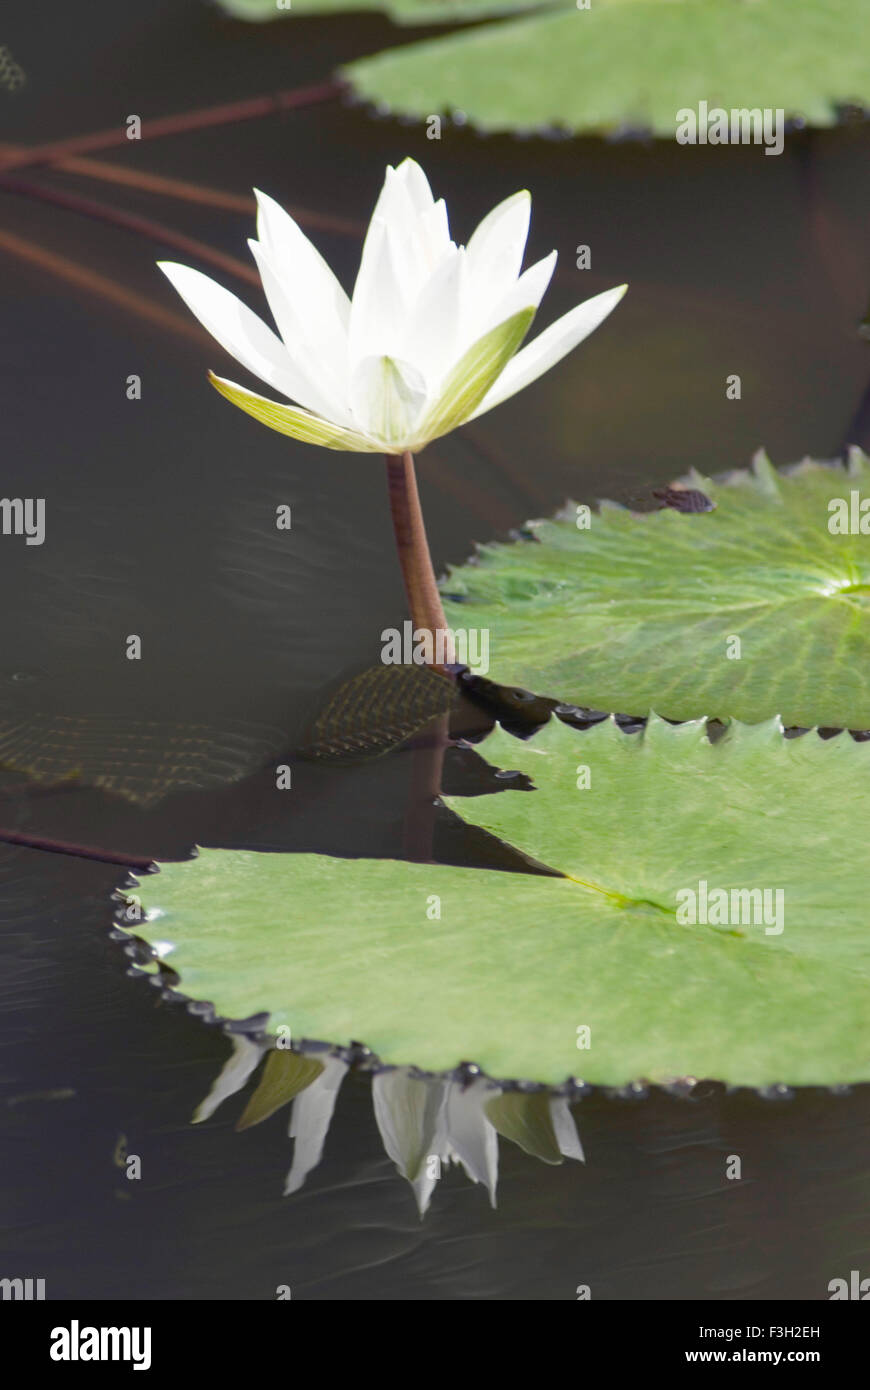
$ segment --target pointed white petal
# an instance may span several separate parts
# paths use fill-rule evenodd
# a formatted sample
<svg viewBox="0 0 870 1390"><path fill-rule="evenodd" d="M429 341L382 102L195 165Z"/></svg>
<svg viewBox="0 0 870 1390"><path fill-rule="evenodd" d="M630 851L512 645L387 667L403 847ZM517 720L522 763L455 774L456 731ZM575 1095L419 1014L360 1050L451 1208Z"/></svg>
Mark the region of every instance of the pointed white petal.
<svg viewBox="0 0 870 1390"><path fill-rule="evenodd" d="M450 237L446 203L441 199L417 218L417 232L425 259L425 263L429 273L435 270L440 262L450 251L453 244Z"/></svg>
<svg viewBox="0 0 870 1390"><path fill-rule="evenodd" d="M424 172L417 163L408 157L394 170L389 170L384 189L373 214L386 220L406 302L411 305L420 293L449 240L449 234L445 237L447 225L446 210L442 205L437 210Z"/></svg>
<svg viewBox="0 0 870 1390"><path fill-rule="evenodd" d="M398 170L390 166L387 169L383 186L373 211L371 221L377 219L385 223L398 239L406 239L411 236L418 211L409 188L407 174L401 165Z"/></svg>
<svg viewBox="0 0 870 1390"><path fill-rule="evenodd" d="M449 1145L471 1180L483 1183L489 1193L491 1204L495 1206L498 1165L498 1134L483 1110L485 1103L500 1093L489 1088L486 1081L477 1081L465 1088L455 1083L449 1083L445 1106L445 1119Z"/></svg>
<svg viewBox="0 0 870 1390"><path fill-rule="evenodd" d="M563 1156L585 1162L585 1157L579 1135L567 1098L553 1095L550 1099L550 1113L553 1130L560 1152Z"/></svg>
<svg viewBox="0 0 870 1390"><path fill-rule="evenodd" d="M555 250L546 257L525 271L500 298L494 308L486 315L478 326L477 337L521 310L530 307L536 311L548 287L557 261L557 253Z"/></svg>
<svg viewBox="0 0 870 1390"><path fill-rule="evenodd" d="M450 365L468 344L462 344L459 335L467 284L465 251L461 248L453 248L426 282L410 314L402 341L402 358L416 364L430 384L440 383Z"/></svg>
<svg viewBox="0 0 870 1390"><path fill-rule="evenodd" d="M347 359L346 348L339 353L331 352L316 331L316 325L311 317L303 318L298 305L280 278L276 264L265 247L252 239L249 244L258 268L266 297L284 343L288 358L305 384L306 396L299 394L295 397L306 407L338 423L353 424L347 405Z"/></svg>
<svg viewBox="0 0 870 1390"><path fill-rule="evenodd" d="M558 320L512 358L502 374L469 418L474 419L515 394L540 376L567 354L597 328L622 298L628 286L619 286L586 301Z"/></svg>
<svg viewBox="0 0 870 1390"><path fill-rule="evenodd" d="M484 218L470 239L467 248L469 271L469 294L463 331L469 342L493 325L492 311L515 283L519 275L528 234L531 201L528 191L522 191L505 200Z"/></svg>
<svg viewBox="0 0 870 1390"><path fill-rule="evenodd" d="M396 174L401 178L413 205L415 212L419 215L432 207L434 200L426 175L420 165L409 156L396 168Z"/></svg>
<svg viewBox="0 0 870 1390"><path fill-rule="evenodd" d="M386 222L374 219L367 234L351 307L349 335L349 365L351 373L358 362L368 356L396 353L404 330L407 308L392 240Z"/></svg>
<svg viewBox="0 0 870 1390"><path fill-rule="evenodd" d="M345 342L351 302L328 264L289 214L267 195L255 190L258 206L258 238L268 252L286 292L295 302L299 316L307 320L310 316L332 351L341 352Z"/></svg>
<svg viewBox="0 0 870 1390"><path fill-rule="evenodd" d="M170 262L158 262L159 266L200 322L233 357L254 374L288 397L305 402L303 398L309 395L311 384L306 376L296 369L281 341L264 322L234 295L199 271Z"/></svg>
<svg viewBox="0 0 870 1390"><path fill-rule="evenodd" d="M268 1044L256 1042L241 1035L231 1035L232 1052L208 1093L194 1114L192 1123L200 1123L211 1117L223 1102L242 1088L259 1063Z"/></svg>
<svg viewBox="0 0 870 1390"><path fill-rule="evenodd" d="M324 1069L320 1076L294 1099L288 1133L295 1141L293 1159L284 1187L284 1195L289 1195L302 1188L307 1175L319 1164L334 1111L338 1092L348 1068L346 1063L334 1056L323 1061Z"/></svg>
<svg viewBox="0 0 870 1390"><path fill-rule="evenodd" d="M270 400L209 372L209 379L216 389L232 403L272 429L301 441L347 452L383 452L381 444L368 439L364 434L333 423L305 410Z"/></svg>
<svg viewBox="0 0 870 1390"><path fill-rule="evenodd" d="M512 265L513 271L511 278L516 279L520 271L529 229L531 197L528 191L523 190L506 199L484 217L470 238L467 247L470 270L491 275L493 262L500 261L505 271Z"/></svg>
<svg viewBox="0 0 870 1390"><path fill-rule="evenodd" d="M444 1101L444 1083L413 1078L403 1069L376 1074L371 1085L375 1117L385 1149L401 1175L412 1184L421 1215L426 1211L439 1175L444 1148L441 1119Z"/></svg>

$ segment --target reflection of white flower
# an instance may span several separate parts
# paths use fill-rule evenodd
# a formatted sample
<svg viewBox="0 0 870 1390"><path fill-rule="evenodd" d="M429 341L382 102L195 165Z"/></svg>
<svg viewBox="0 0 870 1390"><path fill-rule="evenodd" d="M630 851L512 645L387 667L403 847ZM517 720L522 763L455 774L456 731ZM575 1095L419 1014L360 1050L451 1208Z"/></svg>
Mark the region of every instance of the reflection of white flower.
<svg viewBox="0 0 870 1390"><path fill-rule="evenodd" d="M375 1116L385 1148L400 1173L412 1186L421 1216L425 1214L444 1165L460 1163L470 1179L484 1184L494 1206L498 1161L497 1132L484 1113L484 1101L495 1094L482 1080L464 1088L452 1081L413 1077L404 1068L379 1073L374 1077L372 1091Z"/></svg>
<svg viewBox="0 0 870 1390"><path fill-rule="evenodd" d="M229 1097L241 1090L258 1065L268 1047L267 1043L249 1039L243 1035L230 1035L232 1051L214 1082L209 1093L199 1106L193 1118L193 1123L200 1123L210 1118L221 1104Z"/></svg>
<svg viewBox="0 0 870 1390"><path fill-rule="evenodd" d="M405 1068L390 1068L377 1073L372 1080L372 1098L375 1117L386 1152L413 1188L420 1215L424 1216L445 1166L458 1163L473 1182L484 1184L495 1207L498 1170L498 1137L500 1132L547 1163L560 1163L564 1157L584 1162L583 1150L567 1098L556 1095L546 1096L543 1116L537 1093L505 1092L482 1076L466 1084L437 1077L418 1077ZM320 1071L294 1096L288 1132L295 1141L292 1165L284 1187L285 1196L297 1192L321 1160L338 1093L349 1066L341 1057L320 1055ZM232 1052L195 1115L194 1122L206 1121L226 1099L240 1091L270 1048L268 1041L232 1035ZM498 1101L500 1108L494 1124L489 1107ZM274 1107L260 1110L255 1124L274 1111Z"/></svg>
<svg viewBox="0 0 870 1390"><path fill-rule="evenodd" d="M498 1170L498 1132L487 1111L487 1105L504 1093L483 1077L465 1086L457 1081L415 1077L402 1068L377 1073L373 1081L373 1102L376 1120L386 1151L400 1172L412 1185L421 1217L426 1211L445 1165L460 1164L468 1177L488 1190L491 1204L495 1207ZM544 1160L557 1163L566 1157L584 1162L582 1146L566 1098L553 1095L546 1099L555 1157ZM512 1091L509 1103L521 1130L526 1107L535 1102L529 1095Z"/></svg>
<svg viewBox="0 0 870 1390"><path fill-rule="evenodd" d="M396 454L413 451L509 398L543 374L592 332L620 301L625 285L582 302L518 352L555 268L556 252L520 274L529 224L530 195L520 191L486 215L464 248L450 240L445 203L434 200L423 170L408 158L397 169L389 168L366 237L353 296L350 301L330 269L290 216L271 199L259 193L258 240L250 243L280 337L233 295L196 270L163 261L162 269L201 323L242 365L296 405L274 402L211 373L212 382L230 401L279 432L335 450Z"/></svg>
<svg viewBox="0 0 870 1390"><path fill-rule="evenodd" d="M288 1134L295 1140L292 1164L285 1183L284 1194L290 1195L302 1187L308 1174L319 1164L333 1115L338 1092L348 1068L347 1063L336 1056L323 1058L323 1071L293 1101Z"/></svg>

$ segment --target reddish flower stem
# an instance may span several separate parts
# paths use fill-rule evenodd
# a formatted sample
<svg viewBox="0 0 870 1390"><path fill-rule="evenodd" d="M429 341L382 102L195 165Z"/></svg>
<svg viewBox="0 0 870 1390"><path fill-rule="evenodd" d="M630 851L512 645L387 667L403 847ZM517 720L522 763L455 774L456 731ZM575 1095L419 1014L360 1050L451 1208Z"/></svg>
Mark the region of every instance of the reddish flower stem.
<svg viewBox="0 0 870 1390"><path fill-rule="evenodd" d="M444 663L439 663L433 659L432 666L448 675L444 668L454 663L455 653L446 635L449 631L434 574L417 487L413 455L406 451L403 455L386 455L386 463L389 499L398 556L404 582L411 618L416 628L432 635L434 659L436 653L434 646L437 634L444 633Z"/></svg>

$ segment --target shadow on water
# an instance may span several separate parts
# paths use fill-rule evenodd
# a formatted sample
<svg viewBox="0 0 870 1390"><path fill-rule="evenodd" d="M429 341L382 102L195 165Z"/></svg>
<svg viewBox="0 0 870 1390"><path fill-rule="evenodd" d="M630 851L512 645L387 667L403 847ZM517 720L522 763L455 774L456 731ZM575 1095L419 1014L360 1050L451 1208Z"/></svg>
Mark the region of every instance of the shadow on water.
<svg viewBox="0 0 870 1390"><path fill-rule="evenodd" d="M593 1093L572 1107L587 1160L542 1166L522 1122L500 1144L497 1211L489 1206L486 1158L476 1186L446 1164L424 1223L397 1166L411 1172L383 1099L364 1070L344 1077L320 1162L292 1196L281 1196L289 1161L284 1112L239 1135L232 1127L256 1084L193 1127L189 1120L231 1055L231 1040L127 976L129 962L108 935L113 867L9 846L0 850L2 1125L7 1179L2 1219L4 1266L47 1277L48 1296L271 1298L280 1284L311 1298L572 1298L587 1283L596 1297L825 1298L828 1280L867 1260L868 1087L843 1095L806 1091L780 1103L710 1085L689 1100L658 1092L634 1101ZM257 427L214 397L204 370L228 366L216 346L174 335L0 252L6 272L1 373L5 494L47 498L48 533L43 547L2 544L3 716L54 757L127 774L172 793L145 804L82 783L28 788L5 773L2 823L147 856L183 856L194 842L377 855L398 853L409 764L404 753L355 766L308 763L279 807L265 761L297 745L336 682L376 661L381 630L405 617L380 461L305 449ZM870 441L856 417L870 371L858 326L868 300L868 130L857 126L791 139L779 160L749 149L487 139L448 126L441 141L341 102L111 152L116 161L244 194L252 184L321 213L364 223L386 164L410 152L425 164L463 239L483 211L519 186L535 196L531 257L558 246L561 266L545 314L627 279L631 294L589 347L480 424L429 447L419 463L435 566L463 560L475 544L556 509L567 496L639 503L693 464L707 474L745 463L760 444L780 463ZM340 61L404 38L375 15L246 28L193 0L122 9L108 1L42 13L12 0L1 35L28 73L28 87L0 104L3 142L28 144L105 126L320 81ZM164 245L0 192L1 227L99 271L167 309L176 307L153 266ZM118 200L232 255L245 256L246 216L160 200L130 188ZM359 242L329 230L316 240L350 285ZM117 1156L139 1153L144 1177L128 1182ZM81 189L72 175L41 171L45 186ZM276 506L292 506L292 533L275 530ZM143 660L124 659L128 634L142 636ZM741 402L726 400L725 377L741 374ZM743 1182L725 1179L728 1155L742 1157ZM592 247L592 269L574 270L577 245ZM128 374L141 375L142 400L125 399Z"/></svg>

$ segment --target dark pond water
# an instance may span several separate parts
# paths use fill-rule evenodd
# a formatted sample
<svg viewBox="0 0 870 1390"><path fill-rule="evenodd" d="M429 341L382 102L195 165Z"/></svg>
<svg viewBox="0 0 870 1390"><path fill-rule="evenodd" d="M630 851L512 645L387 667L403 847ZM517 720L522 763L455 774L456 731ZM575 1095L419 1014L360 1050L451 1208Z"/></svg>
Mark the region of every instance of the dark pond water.
<svg viewBox="0 0 870 1390"><path fill-rule="evenodd" d="M776 1101L706 1085L691 1100L657 1092L639 1101L592 1094L573 1109L587 1159L550 1167L506 1140L501 1145L497 1208L457 1169L443 1177L424 1221L380 1140L368 1074L345 1077L321 1162L294 1196L281 1195L292 1154L286 1110L243 1134L233 1129L246 1097L237 1094L199 1126L189 1121L231 1053L230 1040L128 975L129 962L107 932L116 867L7 845L0 850L0 1078L3 1184L1 1273L46 1277L49 1297L266 1299L288 1284L297 1298L573 1299L582 1283L598 1298L826 1298L828 1280L870 1263L870 1087ZM41 792L4 773L0 825L142 856L183 856L193 843L401 855L407 754L352 768L300 763L291 800L256 770L260 750L293 750L335 683L373 662L382 628L405 617L379 461L291 445L218 402L203 374L222 354L10 251L0 249L3 297L0 385L4 495L46 498L50 528L43 547L0 542L2 720L61 770L134 767L141 786L164 784L171 726L209 726L203 788L142 806L81 785ZM583 296L628 279L631 294L594 340L528 393L424 453L419 474L436 567L464 560L474 545L575 498L638 502L693 464L707 473L744 464L761 444L780 464L870 439L870 425L856 419L870 372L870 351L856 330L868 300L869 132L860 125L791 140L778 160L758 150L497 139L446 126L442 140L338 102L105 152L106 160L243 194L255 184L289 204L364 222L387 163L412 153L449 198L454 228L464 237L486 208L522 185L534 192L533 255L559 247L561 270L546 311L554 317ZM337 63L404 37L375 15L244 28L197 0L40 6L8 0L0 37L29 76L20 93L0 92L0 141L27 145L121 124L320 81ZM154 239L0 191L0 231L107 278L182 318L152 262L168 249ZM244 258L250 218L41 169L26 176L43 187L88 193ZM352 232L319 231L319 246L349 283L360 247ZM143 1180L130 1183L117 1163L118 1144L143 1158ZM293 506L292 545L272 525L276 504ZM126 634L142 634L143 660L125 660ZM741 1155L744 1181L725 1179L726 1155ZM726 401L725 377L742 375L742 401ZM573 269L577 245L592 247L592 270ZM221 787L228 759L252 775ZM125 399L131 373L142 376L142 400Z"/></svg>

